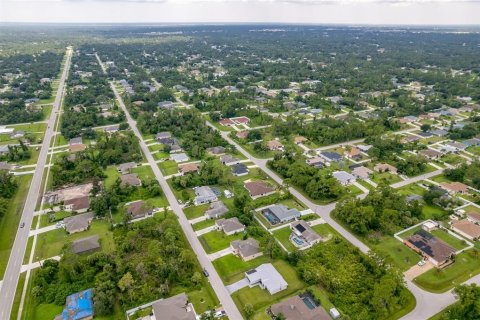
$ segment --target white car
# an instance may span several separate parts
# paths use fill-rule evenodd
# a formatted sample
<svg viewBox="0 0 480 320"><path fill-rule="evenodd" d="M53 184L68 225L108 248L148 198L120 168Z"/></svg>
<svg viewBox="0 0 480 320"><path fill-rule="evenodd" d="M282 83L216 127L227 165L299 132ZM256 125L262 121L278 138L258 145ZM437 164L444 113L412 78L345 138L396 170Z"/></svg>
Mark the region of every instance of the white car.
<svg viewBox="0 0 480 320"><path fill-rule="evenodd" d="M426 261L424 260L422 260L418 262L418 266L424 266L426 263Z"/></svg>

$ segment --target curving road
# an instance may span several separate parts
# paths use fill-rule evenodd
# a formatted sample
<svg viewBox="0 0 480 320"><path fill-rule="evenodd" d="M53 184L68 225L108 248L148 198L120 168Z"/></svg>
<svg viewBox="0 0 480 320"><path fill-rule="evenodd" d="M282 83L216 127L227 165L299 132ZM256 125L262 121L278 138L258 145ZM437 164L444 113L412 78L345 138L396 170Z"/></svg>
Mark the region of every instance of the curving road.
<svg viewBox="0 0 480 320"><path fill-rule="evenodd" d="M53 108L49 119L35 170L26 199L22 214L21 223L24 223L24 227L17 230L15 240L11 252L1 288L0 289L0 320L6 320L10 319L10 315L16 290L27 245L30 230L36 205L40 195L40 190L42 183L44 170L46 163L51 140L54 135L54 126L56 121L64 90L65 82L69 71L72 52L72 48L67 48L66 59L53 106Z"/></svg>

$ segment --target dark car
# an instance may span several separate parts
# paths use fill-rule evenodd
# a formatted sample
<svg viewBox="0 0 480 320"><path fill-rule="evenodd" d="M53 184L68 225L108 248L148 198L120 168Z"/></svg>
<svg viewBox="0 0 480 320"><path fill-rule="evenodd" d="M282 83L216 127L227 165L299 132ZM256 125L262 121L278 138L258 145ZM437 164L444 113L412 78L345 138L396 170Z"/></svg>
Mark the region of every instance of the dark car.
<svg viewBox="0 0 480 320"><path fill-rule="evenodd" d="M23 221L20 225L20 228L22 228L26 225L25 224Z"/></svg>
<svg viewBox="0 0 480 320"><path fill-rule="evenodd" d="M203 272L206 277L209 277L209 273L208 272L204 267Z"/></svg>

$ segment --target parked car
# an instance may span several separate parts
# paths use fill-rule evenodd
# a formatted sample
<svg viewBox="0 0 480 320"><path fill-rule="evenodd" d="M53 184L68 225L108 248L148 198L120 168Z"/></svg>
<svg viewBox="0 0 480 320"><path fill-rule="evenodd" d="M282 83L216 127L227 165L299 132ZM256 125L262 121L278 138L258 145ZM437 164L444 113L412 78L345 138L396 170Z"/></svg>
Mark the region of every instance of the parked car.
<svg viewBox="0 0 480 320"><path fill-rule="evenodd" d="M25 224L23 221L20 225L20 228L22 228L26 225Z"/></svg>
<svg viewBox="0 0 480 320"><path fill-rule="evenodd" d="M426 263L426 261L424 260L422 260L418 262L418 266L424 266Z"/></svg>
<svg viewBox="0 0 480 320"><path fill-rule="evenodd" d="M208 272L204 267L203 272L206 277L209 277L209 273Z"/></svg>

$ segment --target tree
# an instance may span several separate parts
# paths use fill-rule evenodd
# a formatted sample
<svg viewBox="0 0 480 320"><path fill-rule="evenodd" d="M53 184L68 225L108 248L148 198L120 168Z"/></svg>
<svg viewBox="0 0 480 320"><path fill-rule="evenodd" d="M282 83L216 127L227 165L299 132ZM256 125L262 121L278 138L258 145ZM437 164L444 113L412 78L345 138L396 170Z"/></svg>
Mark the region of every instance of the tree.
<svg viewBox="0 0 480 320"><path fill-rule="evenodd" d="M244 310L245 314L247 319L251 319L255 312L254 308L253 308L252 304L248 303L246 305L245 303Z"/></svg>
<svg viewBox="0 0 480 320"><path fill-rule="evenodd" d="M422 132L427 132L431 129L431 125L429 124L422 124L421 127L420 126Z"/></svg>

